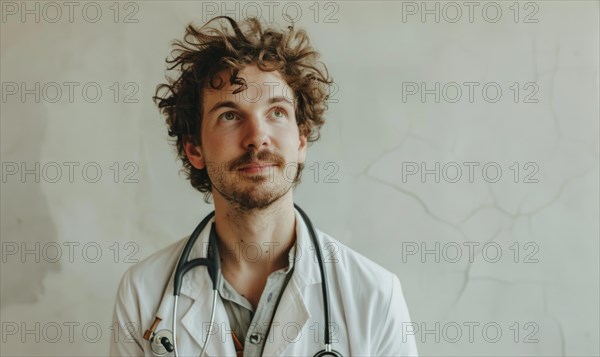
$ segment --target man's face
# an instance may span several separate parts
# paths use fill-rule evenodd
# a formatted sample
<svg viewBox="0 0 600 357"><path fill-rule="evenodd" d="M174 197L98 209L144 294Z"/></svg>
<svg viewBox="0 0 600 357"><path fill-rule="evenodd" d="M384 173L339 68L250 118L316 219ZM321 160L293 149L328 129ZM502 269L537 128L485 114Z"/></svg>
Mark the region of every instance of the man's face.
<svg viewBox="0 0 600 357"><path fill-rule="evenodd" d="M201 146L191 147L191 144L186 145L186 151L194 167L201 169L206 167L212 184L215 200L223 198L233 204L245 209L264 208L288 193L293 185L298 169L298 164L304 162L306 154L306 137L300 135L295 116L294 96L292 90L277 71L265 72L252 65L239 72L238 77L245 79L248 88L240 93L232 94L240 85L230 85L228 70L220 73L219 77L225 84L221 90L207 89L204 93L203 102Z"/></svg>

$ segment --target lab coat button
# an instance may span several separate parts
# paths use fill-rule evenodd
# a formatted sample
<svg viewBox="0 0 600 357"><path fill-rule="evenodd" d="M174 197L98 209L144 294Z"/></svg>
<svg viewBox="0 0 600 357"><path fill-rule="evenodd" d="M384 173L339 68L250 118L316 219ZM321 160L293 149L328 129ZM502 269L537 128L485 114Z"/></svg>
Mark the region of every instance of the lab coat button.
<svg viewBox="0 0 600 357"><path fill-rule="evenodd" d="M251 335L249 341L253 344L259 344L261 342L262 338L263 337L259 334L256 333Z"/></svg>

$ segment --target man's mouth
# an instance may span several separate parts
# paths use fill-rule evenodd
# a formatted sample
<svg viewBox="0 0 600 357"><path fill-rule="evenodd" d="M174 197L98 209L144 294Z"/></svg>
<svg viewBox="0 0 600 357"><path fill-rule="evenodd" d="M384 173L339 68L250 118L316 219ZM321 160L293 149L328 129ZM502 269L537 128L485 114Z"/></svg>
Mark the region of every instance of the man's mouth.
<svg viewBox="0 0 600 357"><path fill-rule="evenodd" d="M254 174L266 172L271 167L276 165L275 163L263 162L255 162L257 163L253 163L241 166L238 170L244 173L250 174Z"/></svg>

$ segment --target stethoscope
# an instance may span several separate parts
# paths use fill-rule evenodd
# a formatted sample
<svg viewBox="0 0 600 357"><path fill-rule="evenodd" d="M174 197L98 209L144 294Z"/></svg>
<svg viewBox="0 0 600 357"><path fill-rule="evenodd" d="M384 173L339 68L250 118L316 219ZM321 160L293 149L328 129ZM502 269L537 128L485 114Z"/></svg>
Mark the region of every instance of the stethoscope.
<svg viewBox="0 0 600 357"><path fill-rule="evenodd" d="M186 244L175 268L173 280L173 292L174 302L173 307L172 332L168 330L162 330L154 332L162 319L157 315L151 327L145 332L143 337L151 342L151 347L154 354L158 356L162 356L173 351L175 356L178 357L177 338L177 325L176 320L179 298L183 276L193 268L205 265L213 284L212 308L209 326L213 326L214 322L218 295L218 287L220 283L220 262L212 252L216 252L218 248L214 224L212 224L207 253L207 257L189 260L189 256L198 237L215 214L214 210L204 218L195 229ZM330 316L328 287L322 255L319 246L316 232L311 221L303 210L298 205L294 204L308 228L315 250L320 270L322 295L324 306L324 318L325 322L324 331L325 348L316 353L314 357L322 357L326 356L343 357L340 353L332 349L329 330ZM203 357L211 336L209 328L201 350L200 357Z"/></svg>

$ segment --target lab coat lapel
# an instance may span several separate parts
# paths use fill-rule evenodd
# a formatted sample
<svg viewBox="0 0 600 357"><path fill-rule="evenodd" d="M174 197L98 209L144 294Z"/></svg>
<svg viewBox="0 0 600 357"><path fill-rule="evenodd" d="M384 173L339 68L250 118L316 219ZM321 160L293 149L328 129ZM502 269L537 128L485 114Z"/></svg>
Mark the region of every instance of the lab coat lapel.
<svg viewBox="0 0 600 357"><path fill-rule="evenodd" d="M198 345L198 355L203 344L210 326L209 325L212 308L212 299L213 295L212 282L205 267L196 267L188 272L184 277L182 283L181 294L186 296L193 300L191 307L186 311L181 321L186 330ZM236 356L233 340L230 333L231 329L226 311L220 297L217 297L217 302L212 335L206 349L206 356ZM190 260L195 258L206 257L206 255L211 227L214 221L214 217L207 225L198 238L190 255Z"/></svg>
<svg viewBox="0 0 600 357"><path fill-rule="evenodd" d="M265 346L263 356L281 356L290 344L297 342L300 337L302 329L311 316L305 304L299 288L293 278L289 283L283 295L274 317Z"/></svg>
<svg viewBox="0 0 600 357"><path fill-rule="evenodd" d="M233 341L230 333L231 329L229 323L228 316L220 299L218 297L215 315L215 320L210 340L206 348L206 356L235 356L236 353ZM182 319L182 323L197 344L199 349L201 349L210 326L209 325L212 307L212 296L204 296L195 300L195 301ZM209 289L209 284L206 284Z"/></svg>
<svg viewBox="0 0 600 357"><path fill-rule="evenodd" d="M274 317L272 326L265 344L263 355L268 356L280 356L285 353L290 344L297 343L301 336L302 330L311 316L306 301L305 295L309 285L318 284L321 282L320 271L314 255L314 249L308 229L301 216L296 210L296 237L297 241L295 266L293 275L281 298Z"/></svg>

